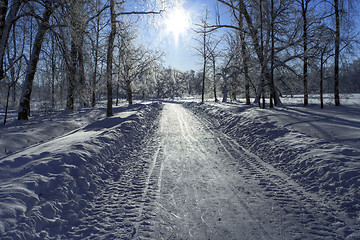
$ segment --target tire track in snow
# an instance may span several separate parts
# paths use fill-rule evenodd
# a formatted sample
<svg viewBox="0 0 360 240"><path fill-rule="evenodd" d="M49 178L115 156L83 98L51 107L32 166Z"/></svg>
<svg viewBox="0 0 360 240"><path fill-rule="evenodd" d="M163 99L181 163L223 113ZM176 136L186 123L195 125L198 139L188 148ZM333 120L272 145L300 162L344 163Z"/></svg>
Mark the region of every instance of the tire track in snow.
<svg viewBox="0 0 360 240"><path fill-rule="evenodd" d="M204 130L188 111L178 104L174 104L163 109L168 109L167 118L163 123L167 129L163 137L167 139L164 149L164 156L170 158L163 162L167 173L162 181L166 182L161 191L158 205L160 213L158 231L155 236L160 239L236 239L240 235L248 239L280 239L274 236L274 233L269 234L267 229L263 228L260 217L256 216L242 199L243 196L238 196L239 192L229 179L229 177L224 175L224 169L219 169L216 153L206 145L206 139L215 142L213 136L205 133Z"/></svg>
<svg viewBox="0 0 360 240"><path fill-rule="evenodd" d="M331 206L325 205L319 196L307 192L285 174L279 171L256 155L252 153L235 141L221 131L216 129L209 119L196 117L198 121L202 122L209 132L219 136L217 140L222 149L226 152L245 180L258 182L259 187L263 190L263 194L257 196L264 198L264 201L269 200L274 201L274 206L283 212L280 216L280 223L287 225L286 230L291 232L295 238L307 238L311 239L316 238L327 239L325 238L335 239L340 236L344 237L349 231L351 232L339 215L336 209ZM289 224L293 221L300 222L303 228L298 226ZM249 156L247 158L241 157L245 155ZM290 223L285 223L286 220Z"/></svg>
<svg viewBox="0 0 360 240"><path fill-rule="evenodd" d="M235 189L237 188L233 185L226 179L220 174L220 170L213 162L209 161L206 162L211 166L210 169L212 170L212 174L216 176L217 179L221 179L223 181L227 183L223 185L229 190L229 191L233 193L233 196L237 198L239 202L242 206L248 213L254 222L258 223L261 221L260 220L253 212L237 193ZM204 147L198 140L193 137L191 133L193 133L197 130L193 129L190 130L184 118L183 117L184 113L180 115L181 124L185 126L186 135L188 136L187 139L191 139L193 141L192 142L188 140L190 146L194 151L198 151L201 155L203 159L209 159L208 153ZM267 231L262 225L258 224L259 229L269 238L267 239L271 239L271 237ZM225 147L223 147L224 151L234 160L235 160L233 157ZM211 134L215 136L214 132L210 130ZM200 123L201 122L198 117L197 119ZM210 129L206 127L208 130ZM220 140L220 144L222 144ZM219 140L219 138L216 139Z"/></svg>
<svg viewBox="0 0 360 240"><path fill-rule="evenodd" d="M161 159L159 156L164 144L163 140L159 140L159 144L156 148L149 171L148 175L146 179L142 197L140 201L140 205L136 222L135 226L135 230L134 239L141 237L139 236L151 238L153 236L149 233L154 233L153 226L154 224L150 222L151 218L155 215L152 213L154 206L154 201L158 194L159 190L161 186L161 177L163 168Z"/></svg>
<svg viewBox="0 0 360 240"><path fill-rule="evenodd" d="M73 239L136 239L141 237L143 239L153 239L154 227L154 217L155 199L157 198L159 189L161 183L159 178L162 167L162 157L160 157L163 151L163 142L156 133L150 139L141 144L144 148L138 152L135 150L129 159L123 159L122 155L115 155L114 158L122 162L118 180L113 181L112 179L105 179L107 182L105 188L100 190L93 203L85 209L80 220L80 224L74 227L69 237Z"/></svg>

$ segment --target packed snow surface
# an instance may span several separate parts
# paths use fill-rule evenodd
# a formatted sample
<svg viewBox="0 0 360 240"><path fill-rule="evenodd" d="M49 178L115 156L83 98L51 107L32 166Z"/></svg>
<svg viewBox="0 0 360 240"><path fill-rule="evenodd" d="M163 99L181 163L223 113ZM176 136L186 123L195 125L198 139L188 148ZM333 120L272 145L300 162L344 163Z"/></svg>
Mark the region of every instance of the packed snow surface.
<svg viewBox="0 0 360 240"><path fill-rule="evenodd" d="M360 115L358 106L331 108L321 111L314 107L304 108L292 106L270 110L263 110L238 104L217 104L144 102L131 106L114 108L114 117L104 118L104 109L85 110L75 114L53 115L47 119L34 118L28 123L19 124L13 121L2 129L0 147L4 150L0 159L0 239L360 239ZM16 143L16 136L26 140Z"/></svg>

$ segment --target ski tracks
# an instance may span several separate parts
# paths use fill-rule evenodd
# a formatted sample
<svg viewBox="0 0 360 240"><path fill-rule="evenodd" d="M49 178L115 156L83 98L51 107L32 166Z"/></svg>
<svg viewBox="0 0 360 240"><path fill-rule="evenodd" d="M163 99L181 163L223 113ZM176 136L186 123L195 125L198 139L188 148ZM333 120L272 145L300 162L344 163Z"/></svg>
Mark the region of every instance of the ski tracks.
<svg viewBox="0 0 360 240"><path fill-rule="evenodd" d="M214 128L214 124L205 118L196 117L198 121L203 123L204 127L210 132L218 137L217 139L218 145L229 157L228 161L223 163L236 169L243 180L242 191L247 192L260 202L266 203L263 207L264 212L268 211L273 216L267 221L277 221L277 227L282 236L288 236L292 239L344 239L358 228L350 222L337 209L334 204L329 205L329 201L324 201L321 196L308 192L289 177L243 147L237 142L224 133L218 128Z"/></svg>
<svg viewBox="0 0 360 240"><path fill-rule="evenodd" d="M121 160L122 166L120 170L118 180L107 179L107 184L104 188L100 190L95 199L84 211L80 220L81 223L74 227L70 237L76 239L153 239L155 208L155 202L160 188L162 164L160 156L162 151L163 142L156 133L142 146L145 147L138 152L135 150L130 159ZM122 155L115 155L114 158L123 159Z"/></svg>
<svg viewBox="0 0 360 240"><path fill-rule="evenodd" d="M343 239L354 231L335 208L327 204L318 196L307 192L299 185L282 172L277 170L230 138L206 118L196 116L178 104L165 104L157 131L138 148L133 151L130 159L123 160L118 179L113 180L107 179L107 186L101 189L93 202L85 210L70 234L71 239ZM121 154L114 157L121 160Z"/></svg>

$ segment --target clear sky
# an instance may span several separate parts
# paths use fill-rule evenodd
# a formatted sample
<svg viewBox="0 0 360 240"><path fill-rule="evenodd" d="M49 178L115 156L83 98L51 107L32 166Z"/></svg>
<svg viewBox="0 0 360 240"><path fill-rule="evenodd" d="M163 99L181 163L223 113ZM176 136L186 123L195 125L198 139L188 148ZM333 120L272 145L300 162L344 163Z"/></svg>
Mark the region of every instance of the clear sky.
<svg viewBox="0 0 360 240"><path fill-rule="evenodd" d="M197 36L192 29L196 23L199 23L202 16L207 8L210 10L210 22L214 23L215 7L217 4L217 0L175 0L172 2L182 2L178 4L178 8L168 9L168 11L160 16L154 17L154 27L149 27L145 33L142 33L141 41L148 42L151 46L159 49L165 52L167 54L164 58L164 66L183 71L195 70L196 71L201 70L202 58L194 48L200 44L193 39ZM222 23L229 23L229 17L223 5L219 4L220 10L219 8Z"/></svg>
<svg viewBox="0 0 360 240"><path fill-rule="evenodd" d="M209 21L214 22L214 17L213 17L215 10L216 0L183 0L178 6L177 8L170 9L160 17L161 16L154 17L154 28L147 29L145 36L141 37L145 42L149 42L153 46L163 51L167 54L164 58L164 66L183 71L194 70L196 71L201 69L201 56L199 56L194 48L198 43L193 39L197 36L192 29L194 28L194 24L199 23L199 21L206 8L211 10Z"/></svg>
<svg viewBox="0 0 360 240"><path fill-rule="evenodd" d="M196 23L199 23L199 20L207 7L214 13L214 7L217 0L189 0L184 2L182 6L188 15L188 19L184 19L184 21L189 21L190 24L186 31L179 35L177 39L173 39L177 37L172 34L168 34L166 43L165 48L167 55L165 58L165 66L169 65L179 70L198 70L201 66L201 58L194 49L197 44L197 42L193 40L196 36L192 29Z"/></svg>

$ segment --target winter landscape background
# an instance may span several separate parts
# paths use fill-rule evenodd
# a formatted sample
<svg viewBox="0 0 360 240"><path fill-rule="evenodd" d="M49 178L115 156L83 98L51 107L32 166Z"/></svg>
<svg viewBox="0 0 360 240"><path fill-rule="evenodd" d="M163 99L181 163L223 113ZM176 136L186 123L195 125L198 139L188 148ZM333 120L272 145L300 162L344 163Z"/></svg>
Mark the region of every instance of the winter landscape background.
<svg viewBox="0 0 360 240"><path fill-rule="evenodd" d="M276 0L198 0L188 1L42 0L38 1L4 0L0 2L0 192L0 239L313 239L360 239L360 87L358 9L358 1Z"/></svg>

